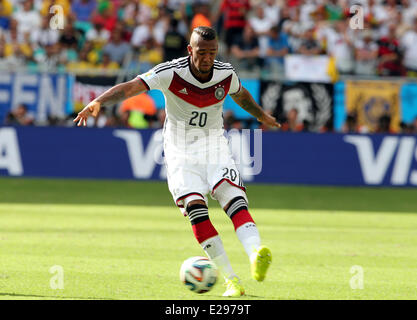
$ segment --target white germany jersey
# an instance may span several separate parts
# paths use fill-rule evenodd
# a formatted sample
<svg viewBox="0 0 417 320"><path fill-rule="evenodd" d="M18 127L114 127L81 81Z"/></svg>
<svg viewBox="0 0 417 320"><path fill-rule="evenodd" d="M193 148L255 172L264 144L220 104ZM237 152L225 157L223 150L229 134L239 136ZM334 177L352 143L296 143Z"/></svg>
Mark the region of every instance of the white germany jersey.
<svg viewBox="0 0 417 320"><path fill-rule="evenodd" d="M223 134L223 104L227 94L234 94L240 91L241 84L239 79L231 64L220 62L215 59L212 77L208 82L200 82L193 74L190 67L190 57L184 57L160 64L148 72L137 76L142 80L149 90L154 89L161 90L165 97L166 111L166 119L164 127L164 134L165 138L175 135L179 126L184 127L186 132L193 129L200 129L211 134L217 130L218 134Z"/></svg>

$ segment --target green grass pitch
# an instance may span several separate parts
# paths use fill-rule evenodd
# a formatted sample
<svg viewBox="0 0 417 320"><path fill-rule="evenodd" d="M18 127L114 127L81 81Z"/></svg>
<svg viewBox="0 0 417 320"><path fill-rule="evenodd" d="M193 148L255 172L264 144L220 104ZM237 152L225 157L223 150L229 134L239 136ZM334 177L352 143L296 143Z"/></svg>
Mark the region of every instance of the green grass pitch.
<svg viewBox="0 0 417 320"><path fill-rule="evenodd" d="M211 292L200 295L192 293L178 279L180 264L188 257L204 254L193 236L190 224L174 205L165 182L155 182L26 179L0 178L0 299L220 299L224 289L220 280ZM233 267L242 280L247 294L244 299L417 299L417 189L348 188L260 185L248 184L250 210L259 228L263 241L273 251L273 262L265 281L259 284L250 278L248 259L234 232L231 222L215 202L211 201L209 207L211 219L221 236ZM53 289L57 273L50 269L54 266L61 266L63 273L63 289ZM360 266L363 273L363 288L352 289L360 275L354 266Z"/></svg>

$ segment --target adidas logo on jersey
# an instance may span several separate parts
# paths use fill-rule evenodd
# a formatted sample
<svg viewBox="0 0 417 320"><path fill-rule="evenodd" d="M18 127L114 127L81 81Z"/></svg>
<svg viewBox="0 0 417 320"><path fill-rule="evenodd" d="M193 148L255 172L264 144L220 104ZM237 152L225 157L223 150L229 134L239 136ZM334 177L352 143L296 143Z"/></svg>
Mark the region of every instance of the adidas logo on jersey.
<svg viewBox="0 0 417 320"><path fill-rule="evenodd" d="M187 94L188 96L188 93L186 89L186 88L181 89L183 90L179 90L180 93Z"/></svg>

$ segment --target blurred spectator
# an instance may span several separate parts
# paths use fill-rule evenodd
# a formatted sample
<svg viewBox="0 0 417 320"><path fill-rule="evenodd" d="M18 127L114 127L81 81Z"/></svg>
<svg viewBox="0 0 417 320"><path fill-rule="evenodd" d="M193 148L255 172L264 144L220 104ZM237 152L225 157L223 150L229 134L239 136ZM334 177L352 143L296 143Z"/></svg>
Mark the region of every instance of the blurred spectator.
<svg viewBox="0 0 417 320"><path fill-rule="evenodd" d="M122 65L127 53L130 51L130 45L122 40L121 36L121 32L117 30L116 30L114 31L113 31L111 36L111 40L108 44L104 46L103 50L103 54L107 54L110 56L111 60L116 62L120 65Z"/></svg>
<svg viewBox="0 0 417 320"><path fill-rule="evenodd" d="M147 93L143 93L129 98L123 101L120 106L119 110L120 114L126 111L136 111L141 113L145 115L151 116L155 115L157 111L155 103L153 99Z"/></svg>
<svg viewBox="0 0 417 320"><path fill-rule="evenodd" d="M378 46L376 42L372 40L372 32L369 30L365 30L361 33L362 39L355 41L355 74L362 75L376 75L377 60L378 54Z"/></svg>
<svg viewBox="0 0 417 320"><path fill-rule="evenodd" d="M414 127L413 123L408 124L403 122L401 122L400 125L400 134L416 134L417 132ZM416 123L417 125L417 122Z"/></svg>
<svg viewBox="0 0 417 320"><path fill-rule="evenodd" d="M71 9L77 21L85 22L89 22L90 18L95 10L97 5L96 0L73 0L72 3Z"/></svg>
<svg viewBox="0 0 417 320"><path fill-rule="evenodd" d="M121 113L120 114L119 121L119 125L122 127L128 128L132 128L131 127L129 123L130 111L125 111Z"/></svg>
<svg viewBox="0 0 417 320"><path fill-rule="evenodd" d="M224 117L224 126L225 130L236 129L241 130L239 129L243 129L242 122L234 116L234 115L233 111L229 110L225 112Z"/></svg>
<svg viewBox="0 0 417 320"><path fill-rule="evenodd" d="M147 42L150 38L154 38L159 45L163 45L166 31L169 28L165 25L166 21L158 21L152 18L148 20L145 24L141 24L136 27L133 32L131 39L131 43L133 47L137 50Z"/></svg>
<svg viewBox="0 0 417 320"><path fill-rule="evenodd" d="M23 126L28 126L33 125L34 121L34 118L28 111L27 105L21 104L8 113L6 117L5 122L6 125Z"/></svg>
<svg viewBox="0 0 417 320"><path fill-rule="evenodd" d="M17 29L20 34L30 33L40 28L41 24L41 18L40 13L33 8L33 4L32 0L25 0L23 3L23 9L17 11L13 14L13 18L17 21L18 29Z"/></svg>
<svg viewBox="0 0 417 320"><path fill-rule="evenodd" d="M89 53L88 47L84 47L79 53L78 59L74 61L69 62L67 65L67 70L72 72L83 73L90 70L94 68L94 64L91 62L91 58L89 58Z"/></svg>
<svg viewBox="0 0 417 320"><path fill-rule="evenodd" d="M288 11L288 19L282 22L281 21L282 29L280 29L288 35L288 40L290 47L293 52L298 52L300 48L302 41L303 36L307 30L309 30L313 26L301 20L301 14L300 16L301 11L299 7L295 7ZM283 19L287 18L287 12L283 11Z"/></svg>
<svg viewBox="0 0 417 320"><path fill-rule="evenodd" d="M413 21L413 28L404 34L401 40L402 45L404 49L404 65L406 69L407 76L413 77L417 77L417 17L415 17Z"/></svg>
<svg viewBox="0 0 417 320"><path fill-rule="evenodd" d="M278 5L276 0L265 0L267 1L263 1L263 7L265 16L270 20L272 26L273 25L277 25L279 21L280 17L280 12L281 10L279 5Z"/></svg>
<svg viewBox="0 0 417 320"><path fill-rule="evenodd" d="M243 34L231 47L231 52L232 56L236 59L238 64L240 68L252 70L256 67L260 65L259 50L259 46L258 39L255 34L251 26L249 24L245 26Z"/></svg>
<svg viewBox="0 0 417 320"><path fill-rule="evenodd" d="M314 24L313 17L317 9L317 5L316 1L308 0L300 0L300 21L303 21L306 25L311 26Z"/></svg>
<svg viewBox="0 0 417 320"><path fill-rule="evenodd" d="M302 39L298 53L306 55L318 55L323 52L319 42L315 39L314 33L314 29L312 28L311 28L306 31L305 31L303 39Z"/></svg>
<svg viewBox="0 0 417 320"><path fill-rule="evenodd" d="M125 110L127 111L122 111L120 114L120 122L121 126L126 128L143 129L148 128L148 123L145 118L145 116L141 111L133 110Z"/></svg>
<svg viewBox="0 0 417 320"><path fill-rule="evenodd" d="M326 121L326 122L319 130L320 133L330 133L334 132L333 118L332 120L331 118ZM308 128L304 128L304 131L307 131Z"/></svg>
<svg viewBox="0 0 417 320"><path fill-rule="evenodd" d="M415 1L411 0L401 0L402 8L402 21L405 25L410 26L412 26L414 18L417 17L417 6Z"/></svg>
<svg viewBox="0 0 417 320"><path fill-rule="evenodd" d="M384 134L392 133L390 127L391 121L391 117L388 115L383 115L379 118L376 130L377 133L386 133Z"/></svg>
<svg viewBox="0 0 417 320"><path fill-rule="evenodd" d="M139 61L139 72L142 73L146 72L154 66L162 62L163 58L162 47L156 43L155 39L151 38L145 42L145 45L140 48L138 59Z"/></svg>
<svg viewBox="0 0 417 320"><path fill-rule="evenodd" d="M299 132L304 130L304 124L298 120L298 111L296 108L292 108L287 112L285 121L282 125L281 130L284 131Z"/></svg>
<svg viewBox="0 0 417 320"><path fill-rule="evenodd" d="M123 20L120 20L116 22L116 23L113 30L119 31L120 32L122 36L122 40L126 42L130 43L132 35L132 31Z"/></svg>
<svg viewBox="0 0 417 320"><path fill-rule="evenodd" d="M217 22L220 18L221 15L223 15L223 27L225 31L225 43L229 51L234 42L239 35L243 33L243 30L247 22L247 14L251 8L249 0L223 0L220 6L218 13L214 19Z"/></svg>
<svg viewBox="0 0 417 320"><path fill-rule="evenodd" d="M158 109L155 116L152 117L150 121L149 119L149 128L154 128L156 129L161 128L164 126L166 115L165 109Z"/></svg>
<svg viewBox="0 0 417 320"><path fill-rule="evenodd" d="M145 120L145 116L142 112L134 110L130 110L132 111L129 111L129 116L127 126L130 128L139 129L143 129L148 128L149 125L146 119Z"/></svg>
<svg viewBox="0 0 417 320"><path fill-rule="evenodd" d="M73 24L69 22L70 23L66 23L63 31L60 37L59 42L62 47L62 48L69 49L77 50L78 48L79 40L81 35L80 34L73 26Z"/></svg>
<svg viewBox="0 0 417 320"><path fill-rule="evenodd" d="M117 115L111 114L113 115L108 116L107 121L106 119L105 127L109 127L113 128L122 127L121 121L119 117Z"/></svg>
<svg viewBox="0 0 417 320"><path fill-rule="evenodd" d="M62 62L60 53L60 49L58 44L52 44L44 46L42 52L40 49L35 55L35 60L37 64L37 70L40 71L57 71L57 69L61 67L61 62Z"/></svg>
<svg viewBox="0 0 417 320"><path fill-rule="evenodd" d="M402 56L400 50L400 43L396 36L396 24L390 24L388 28L388 36L383 37L379 40L378 63L378 74L384 76L400 76L404 75L404 68L401 62Z"/></svg>
<svg viewBox="0 0 417 320"><path fill-rule="evenodd" d="M110 32L112 32L116 25L118 17L117 16L117 11L115 11L115 6L114 2L106 1L108 0L104 0L98 2L96 13L93 16L92 20L93 24L101 24L104 28ZM87 32L91 29L86 29L88 30Z"/></svg>
<svg viewBox="0 0 417 320"><path fill-rule="evenodd" d="M96 117L89 117L87 121L87 126L90 127L102 128L108 125L108 118L106 114L106 112L104 108L102 108Z"/></svg>
<svg viewBox="0 0 417 320"><path fill-rule="evenodd" d="M166 11L172 15L174 15L178 18L181 15L181 19L185 17L187 0L161 0L159 3L159 8L163 7Z"/></svg>
<svg viewBox="0 0 417 320"><path fill-rule="evenodd" d="M87 32L85 37L87 41L92 41L95 45L95 46L100 48L104 46L104 44L108 42L111 34L110 31L104 28L104 24L98 19L94 19L93 22L93 27Z"/></svg>
<svg viewBox="0 0 417 320"><path fill-rule="evenodd" d="M102 55L101 64L100 62L97 66L97 68L105 70L118 70L120 67L118 63L114 61L112 61L109 54L105 53Z"/></svg>
<svg viewBox="0 0 417 320"><path fill-rule="evenodd" d="M277 26L279 30L283 30L289 34L289 31L286 29L288 28L284 28L284 24L288 23L291 21L290 10L288 7L284 6L281 10L279 20Z"/></svg>
<svg viewBox="0 0 417 320"><path fill-rule="evenodd" d="M128 26L133 27L138 24L142 24L149 20L152 16L152 12L150 7L141 1L135 0L126 0L121 6L122 13L121 11L118 16L120 17L126 22Z"/></svg>
<svg viewBox="0 0 417 320"><path fill-rule="evenodd" d="M342 130L343 133L359 133L359 129L357 121L357 114L355 113L349 113L346 118L345 124L343 125Z"/></svg>
<svg viewBox="0 0 417 320"><path fill-rule="evenodd" d="M163 60L168 61L187 55L187 48L188 42L186 38L178 31L178 20L173 18L171 20L169 28L165 36L163 46L163 51L164 55Z"/></svg>
<svg viewBox="0 0 417 320"><path fill-rule="evenodd" d="M19 33L18 32L18 21L12 18L9 23L9 28L6 30L2 30L2 32L0 34L8 44L9 43L12 41L12 38L21 43L24 38L24 35Z"/></svg>
<svg viewBox="0 0 417 320"><path fill-rule="evenodd" d="M12 16L13 11L13 7L12 3L8 0L0 0L0 30L3 29L8 29L9 27L9 23Z"/></svg>
<svg viewBox="0 0 417 320"><path fill-rule="evenodd" d="M269 40L267 52L265 61L267 65L272 68L274 73L283 74L284 62L284 56L289 53L290 47L288 41L288 36L284 33L279 30L277 26L274 26L271 30Z"/></svg>
<svg viewBox="0 0 417 320"><path fill-rule="evenodd" d="M319 30L319 38L323 42L328 54L334 57L336 61L336 66L339 73L344 74L351 74L354 69L354 60L353 49L352 36L353 35L349 34L348 21L343 20L335 22L333 27L327 27L325 26Z"/></svg>
<svg viewBox="0 0 417 320"><path fill-rule="evenodd" d="M371 12L375 20L378 27L378 36L381 37L386 36L388 32L388 27L389 22L393 22L399 24L400 22L399 11L395 0L386 0L386 3L380 3L376 4L372 1L369 3L373 5L372 6Z"/></svg>
<svg viewBox="0 0 417 320"><path fill-rule="evenodd" d="M326 4L325 2L324 8L326 16L326 20L334 21L336 20L340 20L344 18L344 11L338 0L328 0Z"/></svg>
<svg viewBox="0 0 417 320"><path fill-rule="evenodd" d="M33 52L29 39L30 33L18 33L17 24L17 20L10 20L10 29L5 32L4 35L5 44L4 51L4 56L6 57L7 63L12 68L16 68L24 66L27 62L31 60Z"/></svg>
<svg viewBox="0 0 417 320"><path fill-rule="evenodd" d="M3 37L0 37L0 71L8 70L9 68L7 60L7 58L5 55L5 42Z"/></svg>
<svg viewBox="0 0 417 320"><path fill-rule="evenodd" d="M193 12L187 13L187 5L193 2L190 0L160 0L158 6L158 20L163 21L169 27L169 22L171 18L173 18L179 21L178 28L179 32L188 38L190 26L189 28L189 18L187 21L186 16L191 17ZM200 2L203 0L199 0ZM204 1L207 2L207 0Z"/></svg>
<svg viewBox="0 0 417 320"><path fill-rule="evenodd" d="M195 3L193 8L194 14L190 24L190 32L194 29L200 26L206 26L211 27L210 12L210 8L208 4L203 2L199 1Z"/></svg>
<svg viewBox="0 0 417 320"><path fill-rule="evenodd" d="M265 15L264 7L262 5L258 5L254 10L255 11L255 15L249 18L249 24L252 28L255 34L258 39L259 49L259 53L261 57L265 57L268 46L268 42L269 34L271 29L274 25L271 19Z"/></svg>
<svg viewBox="0 0 417 320"><path fill-rule="evenodd" d="M58 42L60 35L58 30L52 29L50 28L49 23L49 18L48 16L44 16L43 18L42 16L42 21L41 28L35 30L31 32L31 42L35 48L39 47L40 48L55 44Z"/></svg>

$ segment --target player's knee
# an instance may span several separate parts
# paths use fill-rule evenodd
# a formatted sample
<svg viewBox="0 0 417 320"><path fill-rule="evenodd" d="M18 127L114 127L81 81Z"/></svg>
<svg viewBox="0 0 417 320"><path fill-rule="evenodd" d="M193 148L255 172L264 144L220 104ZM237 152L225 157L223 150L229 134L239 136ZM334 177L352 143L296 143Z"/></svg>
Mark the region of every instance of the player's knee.
<svg viewBox="0 0 417 320"><path fill-rule="evenodd" d="M241 196L238 196L229 201L229 202L224 208L224 210L229 217L230 218L232 219L234 215L243 210L248 210L248 204L245 198Z"/></svg>
<svg viewBox="0 0 417 320"><path fill-rule="evenodd" d="M186 211L192 225L194 225L209 219L208 212L208 208L206 204L203 200L192 200L187 206Z"/></svg>
<svg viewBox="0 0 417 320"><path fill-rule="evenodd" d="M250 223L256 225L251 215L248 210L248 205L244 197L240 196L233 198L230 202L224 209L226 213L232 221L235 229L236 230L242 226Z"/></svg>
<svg viewBox="0 0 417 320"><path fill-rule="evenodd" d="M207 208L206 203L204 200L193 200L187 203L187 209L188 211L188 207L192 206L196 204L200 204L206 206Z"/></svg>

